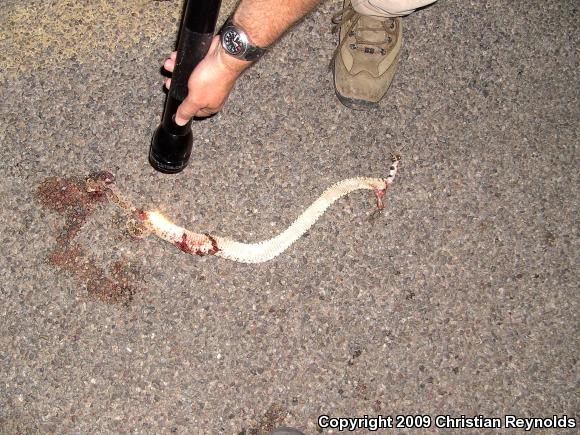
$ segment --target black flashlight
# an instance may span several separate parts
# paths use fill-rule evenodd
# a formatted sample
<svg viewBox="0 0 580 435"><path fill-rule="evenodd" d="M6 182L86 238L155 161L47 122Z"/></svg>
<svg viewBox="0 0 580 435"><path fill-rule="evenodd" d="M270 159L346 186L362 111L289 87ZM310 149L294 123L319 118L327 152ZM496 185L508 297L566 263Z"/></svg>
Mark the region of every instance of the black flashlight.
<svg viewBox="0 0 580 435"><path fill-rule="evenodd" d="M191 119L185 126L179 126L175 121L175 115L178 107L188 94L188 80L195 67L206 55L214 35L216 24L218 18L221 0L187 0L182 19L180 28L175 67L172 75L171 86L166 98L165 106L162 120L153 137L149 153L149 162L157 170L164 173L179 173L187 166L192 151L193 141L193 136L191 128Z"/></svg>

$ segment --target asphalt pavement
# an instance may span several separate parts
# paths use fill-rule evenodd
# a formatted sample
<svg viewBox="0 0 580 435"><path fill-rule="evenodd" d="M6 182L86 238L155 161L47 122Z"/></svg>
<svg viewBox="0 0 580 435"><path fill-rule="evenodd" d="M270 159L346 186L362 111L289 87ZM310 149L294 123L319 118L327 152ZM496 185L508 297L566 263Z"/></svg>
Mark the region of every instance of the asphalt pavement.
<svg viewBox="0 0 580 435"><path fill-rule="evenodd" d="M0 199L0 241L0 433L105 433L264 434L281 425L296 427L309 435L319 433L318 417L422 415L434 420L423 430L385 430L378 433L433 433L436 415L498 417L578 417L578 126L579 122L578 7L576 1L440 1L404 19L404 41L400 69L386 98L375 111L351 111L337 101L327 66L336 45L329 18L342 4L328 0L301 22L240 79L222 113L194 125L195 147L190 166L177 176L155 172L146 160L150 139L160 120L164 97L159 67L174 45L181 8L180 1L118 0L79 2L64 0L4 0L0 6ZM248 241L266 240L284 229L331 183L354 176L386 176L391 152L402 154L399 174L387 195L383 214L375 215L373 192L356 192L338 201L303 238L274 260L253 266L214 257L193 257L156 238L134 239L127 234L124 216L114 206L83 191L83 179L93 171L112 171L119 189L140 207L161 209L172 220L191 229ZM569 427L556 433L578 433Z"/></svg>

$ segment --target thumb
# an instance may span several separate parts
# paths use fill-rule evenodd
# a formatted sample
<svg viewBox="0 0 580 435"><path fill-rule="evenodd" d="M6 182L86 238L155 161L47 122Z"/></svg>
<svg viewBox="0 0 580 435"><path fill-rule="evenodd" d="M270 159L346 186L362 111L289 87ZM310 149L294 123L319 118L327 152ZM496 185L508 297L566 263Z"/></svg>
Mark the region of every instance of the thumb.
<svg viewBox="0 0 580 435"><path fill-rule="evenodd" d="M176 112L175 121L177 125L182 126L186 124L195 114L199 109L195 103L188 97L181 103Z"/></svg>

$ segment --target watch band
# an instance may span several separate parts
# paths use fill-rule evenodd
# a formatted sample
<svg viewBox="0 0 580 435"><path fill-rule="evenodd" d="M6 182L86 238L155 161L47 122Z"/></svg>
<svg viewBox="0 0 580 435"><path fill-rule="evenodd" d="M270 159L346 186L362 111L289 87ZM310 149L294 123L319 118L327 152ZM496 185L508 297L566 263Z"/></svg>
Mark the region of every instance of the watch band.
<svg viewBox="0 0 580 435"><path fill-rule="evenodd" d="M220 29L220 38L222 46L228 54L239 59L247 61L257 61L267 50L267 48L262 48L252 44L246 32L234 23L231 15Z"/></svg>

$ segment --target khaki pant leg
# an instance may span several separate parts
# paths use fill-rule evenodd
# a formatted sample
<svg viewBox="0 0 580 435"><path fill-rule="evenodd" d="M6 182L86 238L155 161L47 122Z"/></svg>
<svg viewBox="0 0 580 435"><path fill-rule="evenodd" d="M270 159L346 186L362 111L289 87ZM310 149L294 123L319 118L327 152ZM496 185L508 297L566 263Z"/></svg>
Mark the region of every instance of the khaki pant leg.
<svg viewBox="0 0 580 435"><path fill-rule="evenodd" d="M395 17L407 15L411 13L416 9L430 4L435 2L437 0L351 0L354 10L362 15L366 15L384 17Z"/></svg>

